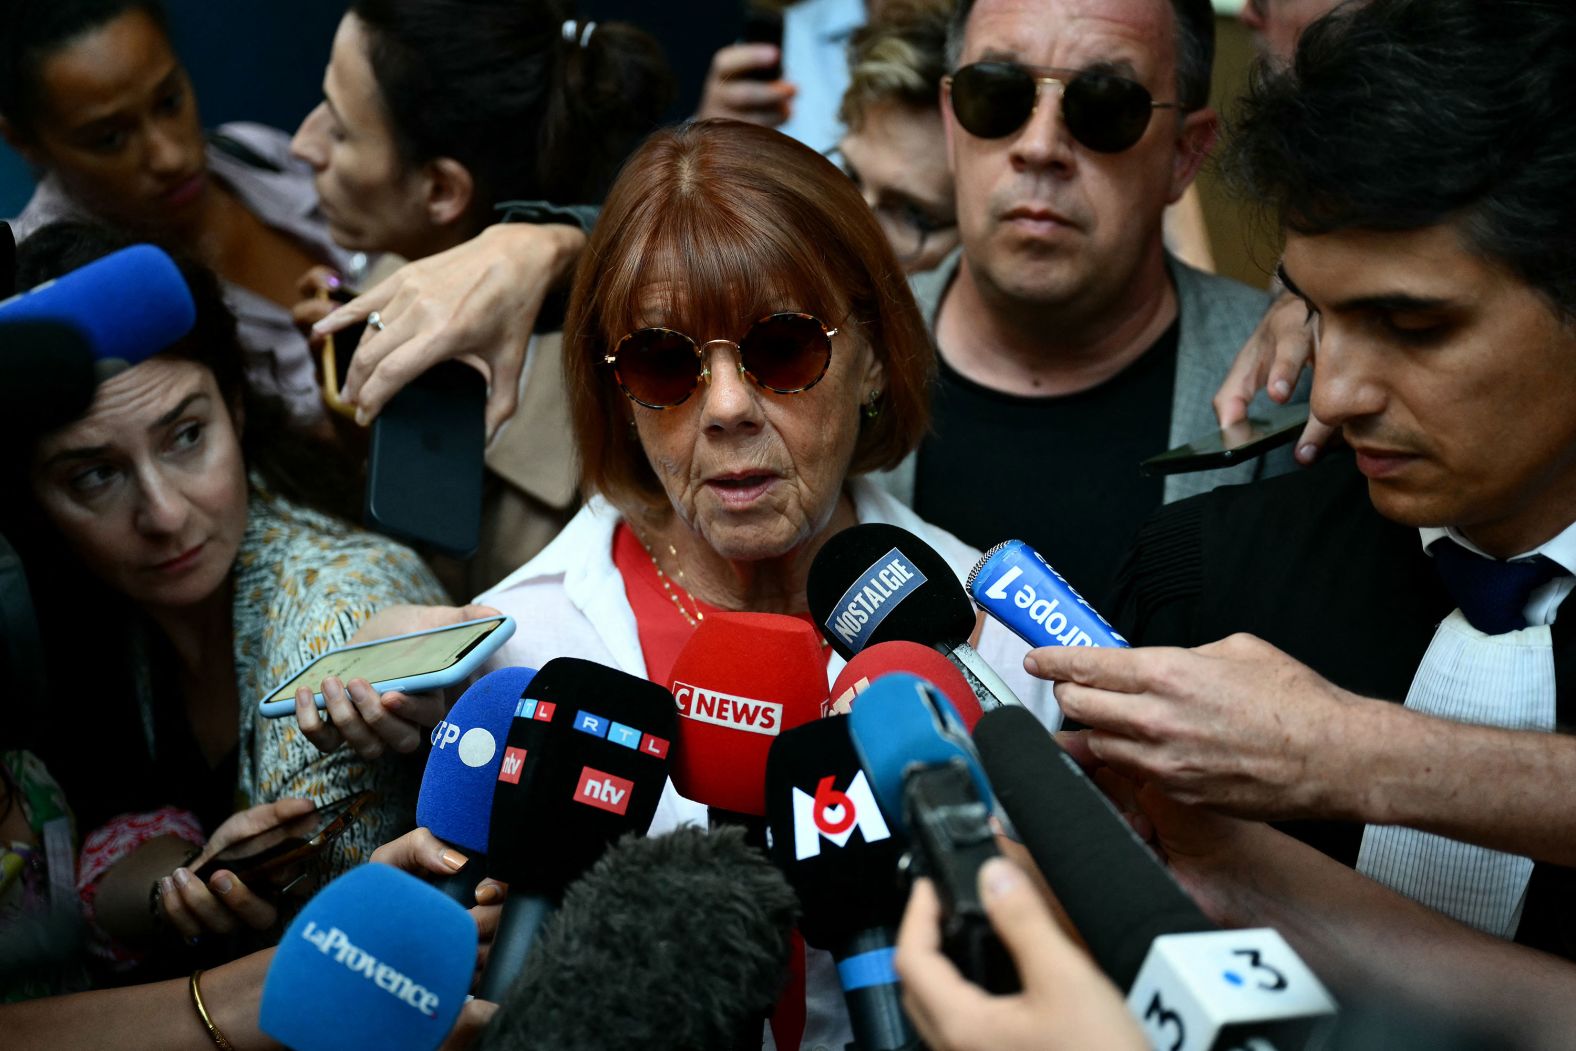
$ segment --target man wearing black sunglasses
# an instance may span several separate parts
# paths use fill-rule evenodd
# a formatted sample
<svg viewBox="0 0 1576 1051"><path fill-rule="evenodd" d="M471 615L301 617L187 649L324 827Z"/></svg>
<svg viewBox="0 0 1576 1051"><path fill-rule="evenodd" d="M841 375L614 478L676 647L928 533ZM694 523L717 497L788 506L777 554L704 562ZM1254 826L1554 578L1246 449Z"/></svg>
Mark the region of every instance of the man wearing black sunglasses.
<svg viewBox="0 0 1576 1051"><path fill-rule="evenodd" d="M1185 192L1215 139L1217 119L1207 103L1215 21L1209 0L964 0L953 16L941 99L963 248L914 287L937 338L940 367L933 435L888 481L923 514L970 542L987 546L1016 535L1041 550L1082 593L1099 602L1137 525L1163 502L1264 473L1264 464L1165 479L1139 477L1136 464L1156 452L1215 430L1210 398L1264 311L1266 296L1245 286L1191 269L1167 254L1162 241L1162 213Z"/></svg>

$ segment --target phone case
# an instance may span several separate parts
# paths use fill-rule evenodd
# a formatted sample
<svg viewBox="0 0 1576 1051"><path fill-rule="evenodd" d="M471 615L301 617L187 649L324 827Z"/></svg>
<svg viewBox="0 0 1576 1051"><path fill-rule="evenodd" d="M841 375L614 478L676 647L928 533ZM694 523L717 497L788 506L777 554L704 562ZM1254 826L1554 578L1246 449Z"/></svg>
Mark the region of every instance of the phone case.
<svg viewBox="0 0 1576 1051"><path fill-rule="evenodd" d="M412 693L446 687L467 680L515 632L516 622L506 615L496 629L483 638L455 664L443 670L375 682L370 685L379 692L398 691ZM298 667L268 690L258 705L259 714L267 718L278 718L295 713L294 697L273 701L267 700L304 670ZM409 633L349 646L338 647L314 658L308 665L331 653L341 652L456 628L498 618L489 617L426 631ZM318 709L324 709L326 705L321 692L314 695Z"/></svg>

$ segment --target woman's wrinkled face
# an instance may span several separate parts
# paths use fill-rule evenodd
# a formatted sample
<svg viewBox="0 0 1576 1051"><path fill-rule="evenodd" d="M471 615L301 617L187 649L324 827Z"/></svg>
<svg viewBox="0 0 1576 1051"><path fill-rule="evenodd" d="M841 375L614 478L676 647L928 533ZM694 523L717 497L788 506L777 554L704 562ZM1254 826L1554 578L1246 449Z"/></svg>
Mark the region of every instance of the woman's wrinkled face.
<svg viewBox="0 0 1576 1051"><path fill-rule="evenodd" d="M108 585L145 609L174 609L200 603L216 594L228 578L246 530L248 485L236 425L210 370L192 361L154 357L102 383L86 416L42 439L31 463L34 495L47 518L81 562Z"/></svg>
<svg viewBox="0 0 1576 1051"><path fill-rule="evenodd" d="M831 361L823 378L807 391L785 395L764 390L741 373L736 346L716 342L706 349L710 375L683 404L661 411L629 403L639 440L679 519L721 556L737 562L784 557L825 529L837 506L858 437L862 409L872 392L884 389L884 372L861 327L852 317L820 318L833 329ZM676 329L703 345L712 340L739 341L755 317L739 315L726 331L696 331L672 296L654 288L644 299L644 324ZM782 300L765 313L803 310L802 304Z"/></svg>

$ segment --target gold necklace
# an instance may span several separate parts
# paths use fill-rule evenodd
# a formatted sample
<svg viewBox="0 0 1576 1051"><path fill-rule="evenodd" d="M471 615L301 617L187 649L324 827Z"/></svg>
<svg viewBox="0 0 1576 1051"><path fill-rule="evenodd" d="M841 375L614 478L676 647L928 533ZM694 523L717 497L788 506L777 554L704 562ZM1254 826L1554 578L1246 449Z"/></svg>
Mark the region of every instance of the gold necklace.
<svg viewBox="0 0 1576 1051"><path fill-rule="evenodd" d="M704 614L693 594L684 585L680 585L694 610L693 615L687 610L670 583L670 578L663 571L649 543L644 542L637 532L637 537L645 548L664 590L678 611L693 628L705 619ZM669 543L668 548L681 579L685 576L683 570L679 564L675 546Z"/></svg>

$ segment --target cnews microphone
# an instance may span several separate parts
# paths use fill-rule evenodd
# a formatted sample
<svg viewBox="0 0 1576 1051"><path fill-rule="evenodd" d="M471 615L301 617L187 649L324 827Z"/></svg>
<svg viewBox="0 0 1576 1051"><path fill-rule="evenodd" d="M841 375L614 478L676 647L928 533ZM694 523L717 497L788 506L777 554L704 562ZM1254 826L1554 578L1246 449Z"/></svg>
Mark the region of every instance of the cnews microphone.
<svg viewBox="0 0 1576 1051"><path fill-rule="evenodd" d="M801 619L785 615L756 613L720 613L707 616L688 640L671 667L671 690L678 714L677 745L670 776L683 796L729 814L759 817L765 814L764 774L769 748L781 732L819 718L828 700L826 656L814 629Z"/></svg>
<svg viewBox="0 0 1576 1051"><path fill-rule="evenodd" d="M465 1000L477 954L478 936L475 922L465 910L419 879L384 864L363 864L326 885L295 918L282 938L266 976L258 1024L267 1035L298 1051L365 1048L380 1051L431 1051L441 1045L454 1025Z"/></svg>
<svg viewBox="0 0 1576 1051"><path fill-rule="evenodd" d="M851 659L833 683L831 707L834 714L848 714L859 694L884 675L901 672L916 675L941 691L951 701L970 733L982 714L979 702L968 682L955 665L935 650L914 642L899 640L872 645L862 650Z"/></svg>
<svg viewBox="0 0 1576 1051"><path fill-rule="evenodd" d="M1022 705L1007 685L967 641L975 627L975 612L968 596L949 564L933 548L907 530L887 524L869 523L852 526L831 537L813 559L807 582L808 603L830 645L847 660L871 644L901 639L928 645L950 659L968 680L984 711L1005 704Z"/></svg>
<svg viewBox="0 0 1576 1051"><path fill-rule="evenodd" d="M561 898L565 888L594 864L615 840L628 833L643 835L650 826L667 781L669 756L676 720L672 698L662 687L632 675L577 658L554 658L541 667L517 701L495 776L487 873L510 886L477 996L497 1002L514 982L530 952L540 926Z"/></svg>
<svg viewBox="0 0 1576 1051"><path fill-rule="evenodd" d="M753 1024L756 1043L760 1038L759 1020L770 1011L784 980L797 902L782 876L732 828L712 833L688 825L661 836L622 839L565 892L561 908L547 923L522 972L479 1042L477 1051L514 1051L521 1048L551 1048L557 1051L735 1051L737 1035Z"/></svg>
<svg viewBox="0 0 1576 1051"><path fill-rule="evenodd" d="M856 1051L891 1051L918 1046L918 1039L902 1010L899 983L892 965L896 929L906 903L906 890L899 883L898 868L905 844L884 818L849 736L847 716L833 716L786 731L772 744L766 768L766 813L773 859L788 878L803 908L799 927L807 943L832 953L848 1007Z"/></svg>
<svg viewBox="0 0 1576 1051"><path fill-rule="evenodd" d="M1250 1036L1283 1047L1301 1046L1314 1024L1336 1007L1324 987L1277 932L1267 929L1217 931L1102 793L1030 713L1003 709L986 713L975 730L974 741L1001 805L1014 822L1019 837L1104 972L1121 988L1129 990L1128 1003L1155 1046L1187 1051L1238 1046Z"/></svg>
<svg viewBox="0 0 1576 1051"><path fill-rule="evenodd" d="M1059 646L1128 647L1128 642L1032 548L1020 540L1008 540L987 551L969 573L966 584L969 593L983 610L1034 647Z"/></svg>
<svg viewBox="0 0 1576 1051"><path fill-rule="evenodd" d="M503 745L518 708L537 672L531 668L511 667L492 671L473 683L432 731L431 746L417 800L416 823L427 828L438 838L467 852L471 856L463 870L438 882L439 889L465 908L475 904L474 889L488 871L487 855L493 820L494 789L507 753Z"/></svg>

